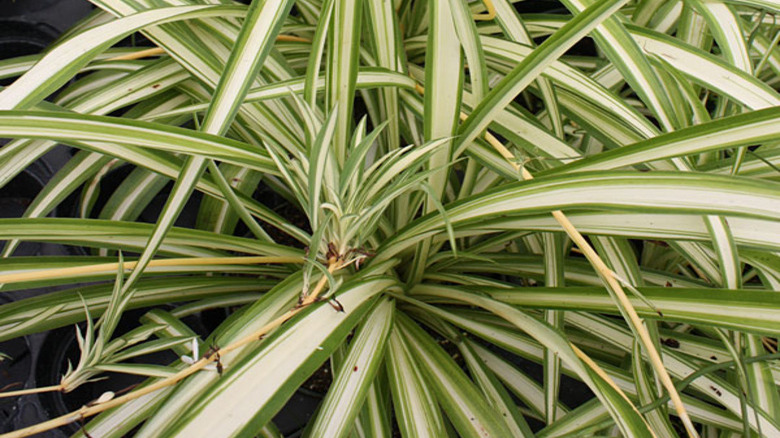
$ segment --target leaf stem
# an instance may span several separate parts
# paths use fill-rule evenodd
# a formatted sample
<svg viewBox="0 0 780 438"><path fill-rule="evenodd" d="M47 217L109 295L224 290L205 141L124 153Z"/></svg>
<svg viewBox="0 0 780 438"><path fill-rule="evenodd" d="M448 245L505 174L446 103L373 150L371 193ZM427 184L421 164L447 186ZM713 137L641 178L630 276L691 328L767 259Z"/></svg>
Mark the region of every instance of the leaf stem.
<svg viewBox="0 0 780 438"><path fill-rule="evenodd" d="M148 267L179 266L222 265L280 264L293 263L303 263L303 258L283 256L252 256L248 257L206 257L159 259L150 261ZM52 269L29 271L0 275L0 284L50 279L78 275L85 275L115 272L119 267L119 263L104 263L91 265ZM124 270L132 270L138 263L133 261L124 263Z"/></svg>
<svg viewBox="0 0 780 438"><path fill-rule="evenodd" d="M488 21L493 20L496 16L496 11L495 7L492 2L492 0L483 0L482 2L486 9L486 12L482 14L472 14L472 18L477 21Z"/></svg>
<svg viewBox="0 0 780 438"><path fill-rule="evenodd" d="M148 57L157 56L165 54L165 51L161 48L156 47L147 49L107 59L107 61L135 60L144 58Z"/></svg>
<svg viewBox="0 0 780 438"><path fill-rule="evenodd" d="M107 59L107 61L136 60L149 57L162 55L166 53L165 50L159 47L156 47L142 50L124 55L122 55ZM300 37L292 35L278 35L275 41L292 42L311 42L310 40ZM490 0L485 0L486 7ZM495 10L493 7L493 15L495 15Z"/></svg>
<svg viewBox="0 0 780 438"><path fill-rule="evenodd" d="M63 385L59 384L55 385L37 388L31 388L19 390L12 391L0 392L0 398L5 398L41 393L48 392L52 392L63 391L64 389Z"/></svg>

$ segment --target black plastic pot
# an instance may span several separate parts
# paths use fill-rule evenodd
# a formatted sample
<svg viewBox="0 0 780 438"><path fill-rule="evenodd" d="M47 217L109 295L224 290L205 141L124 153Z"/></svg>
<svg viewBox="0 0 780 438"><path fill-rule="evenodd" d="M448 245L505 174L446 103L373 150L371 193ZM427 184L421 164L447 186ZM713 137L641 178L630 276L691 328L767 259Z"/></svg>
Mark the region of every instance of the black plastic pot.
<svg viewBox="0 0 780 438"><path fill-rule="evenodd" d="M43 41L44 46L89 13L95 7L85 0L0 0L0 19L31 24L25 31L14 31L22 42L35 41L40 44L41 38L37 32L28 30L34 28L47 29L44 34L48 36ZM4 52L0 52L0 56L6 58L11 57ZM38 53L42 50L38 49L32 52L21 53L26 54Z"/></svg>

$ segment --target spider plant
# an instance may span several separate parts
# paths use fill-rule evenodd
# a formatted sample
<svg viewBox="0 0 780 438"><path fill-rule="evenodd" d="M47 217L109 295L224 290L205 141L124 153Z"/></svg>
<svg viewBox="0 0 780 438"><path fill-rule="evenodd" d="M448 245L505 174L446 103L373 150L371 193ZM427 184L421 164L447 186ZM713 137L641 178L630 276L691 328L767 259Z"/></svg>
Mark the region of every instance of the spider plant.
<svg viewBox="0 0 780 438"><path fill-rule="evenodd" d="M18 219L0 219L2 290L74 285L68 289L0 306L0 340L88 321L80 362L55 387L8 392L69 391L108 370L149 376L147 382L123 395L106 395L73 413L2 437L21 437L79 420L88 420L78 436L121 437L133 430L134 436L280 436L272 420L299 387L317 370L329 366L334 380L302 434L306 436L631 436L780 437L777 337L780 332L780 65L778 3L765 0L643 0L561 1L562 14L522 14L524 3L450 0L257 0L247 6L230 2L91 0L98 9L43 54L0 62L0 77L16 79L0 93L0 137L12 139L0 149L0 184L4 185L58 143L78 150ZM89 256L13 258L21 241L45 241L88 248ZM207 339L199 339L182 318L209 308L235 309ZM148 309L169 302L179 306L149 310L130 334L112 336L123 309ZM126 364L125 359L170 348L182 359L166 366ZM194 229L173 226L195 191L203 194ZM156 223L139 223L138 217L171 181L173 185ZM576 406L560 395L572 378L594 393L591 400ZM79 198L77 217L46 217L73 194ZM100 196L101 180L120 167L127 174L108 195ZM140 31L151 43L142 47L116 47L117 42ZM284 213L256 193L272 193L284 203ZM538 376L519 364L537 364Z"/></svg>

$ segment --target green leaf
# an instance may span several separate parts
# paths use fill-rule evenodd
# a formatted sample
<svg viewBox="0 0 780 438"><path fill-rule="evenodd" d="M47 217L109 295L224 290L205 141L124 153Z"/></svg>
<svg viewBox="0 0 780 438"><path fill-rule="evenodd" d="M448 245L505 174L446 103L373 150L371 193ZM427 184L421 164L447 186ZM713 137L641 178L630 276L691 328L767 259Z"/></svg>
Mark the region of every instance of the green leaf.
<svg viewBox="0 0 780 438"><path fill-rule="evenodd" d="M510 102L526 87L553 61L557 59L576 42L591 31L603 20L607 19L624 4L625 0L612 0L597 3L571 20L524 59L498 84L491 91L477 106L462 125L459 131L460 136L454 147L454 156L458 157L462 152L488 125L503 108Z"/></svg>
<svg viewBox="0 0 780 438"><path fill-rule="evenodd" d="M333 144L333 155L338 165L343 165L347 157L347 146L350 136L349 132L352 122L352 112L355 86L357 75L358 56L360 47L359 40L361 34L362 20L362 1L354 0L334 0L334 7L328 42L327 83L325 96L326 106L328 110L337 112Z"/></svg>
<svg viewBox="0 0 780 438"><path fill-rule="evenodd" d="M388 360L386 364L388 377L393 399L393 405L398 426L403 436L408 437L435 437L446 436L444 421L434 391L425 380L420 367L416 364L413 352L395 324L388 343Z"/></svg>
<svg viewBox="0 0 780 438"><path fill-rule="evenodd" d="M0 340L5 340L20 336L70 325L85 320L83 304L77 292L81 294L94 317L101 315L107 307L113 285L96 285L64 290L13 302L0 307ZM127 309L141 308L169 303L217 297L230 293L255 291L271 287L268 283L261 283L254 279L231 277L195 277L184 279L175 277L142 280L137 284L133 299L128 304Z"/></svg>
<svg viewBox="0 0 780 438"><path fill-rule="evenodd" d="M336 378L323 401L311 428L307 431L307 435L312 437L327 436L340 437L348 435L362 407L371 385L375 379L384 355L384 350L393 320L394 304L392 300L384 299L379 301L367 316L365 322L360 326L350 344L347 356L339 367L340 371L336 374Z"/></svg>
<svg viewBox="0 0 780 438"><path fill-rule="evenodd" d="M612 169L670 158L702 153L735 147L774 142L780 140L780 135L775 128L780 121L780 107L774 107L761 110L727 117L655 137L645 141L601 153L595 156L582 159L555 169L553 173L603 169Z"/></svg>
<svg viewBox="0 0 780 438"><path fill-rule="evenodd" d="M265 424L281 408L283 403L308 376L322 364L336 346L340 344L355 324L364 317L369 309L372 297L394 283L390 280L381 278L342 286L338 298L347 313L339 313L326 303L315 304L275 332L262 344L264 348L257 354L245 357L226 369L225 374L180 417L166 428L164 433L169 436L185 435L196 429L200 433L210 430L239 433L243 430L253 430ZM228 425L223 422L219 416L211 413L220 412L229 407L235 420Z"/></svg>
<svg viewBox="0 0 780 438"><path fill-rule="evenodd" d="M642 293L663 315L663 319L667 319L695 323L699 322L731 329L771 335L777 334L780 330L773 321L773 315L780 306L780 298L771 292L750 290L733 290L709 288L694 289L677 288L639 287ZM604 289L593 287L567 287L565 288L524 288L511 290L479 288L495 299L520 306L559 309L586 309L598 312L616 312L617 309ZM639 298L630 298L637 312L643 317L656 319L660 317Z"/></svg>
<svg viewBox="0 0 780 438"><path fill-rule="evenodd" d="M112 142L199 156L204 155L214 159L227 161L241 165L247 165L258 170L275 174L275 169L270 159L256 148L241 142L205 133L200 133L187 129L119 118L65 113L50 113L38 111L0 111L0 135L8 137L50 139L66 143L97 142Z"/></svg>
<svg viewBox="0 0 780 438"><path fill-rule="evenodd" d="M433 389L439 403L460 436L469 437L496 436L511 436L510 431L497 412L491 409L481 393L449 356L423 330L407 317L398 315L396 322L418 364L422 369L428 383Z"/></svg>
<svg viewBox="0 0 780 438"><path fill-rule="evenodd" d="M746 178L722 177L706 174L654 172L647 173L629 172L587 172L510 184L454 203L448 208L449 220L456 230L465 224L498 218L504 215L524 215L570 208L585 209L609 209L650 213L660 213L664 211L693 214L719 214L752 217L773 221L780 206L780 186L770 181L760 182ZM383 244L378 261L395 254L429 234L444 228L443 217L432 214L417 220ZM588 193L587 199L581 196L582 191Z"/></svg>
<svg viewBox="0 0 780 438"><path fill-rule="evenodd" d="M524 331L548 348L553 349L563 362L575 370L577 374L591 389L606 407L621 430L625 430L627 435L636 436L653 436L645 422L630 402L610 384L584 364L575 354L571 345L559 331L510 306L482 296L471 293L449 289L446 293L447 298L484 308L505 319L516 327ZM458 320L449 318L448 312L417 302L415 304L424 308L437 315L458 325ZM441 290L424 286L417 286L418 293L423 292L427 295L437 295Z"/></svg>
<svg viewBox="0 0 780 438"><path fill-rule="evenodd" d="M229 6L199 5L152 9L98 26L81 33L58 45L24 75L0 93L0 109L26 109L41 101L71 78L94 57L126 36L145 27L175 20L183 20L211 16L237 15L243 12L241 7Z"/></svg>

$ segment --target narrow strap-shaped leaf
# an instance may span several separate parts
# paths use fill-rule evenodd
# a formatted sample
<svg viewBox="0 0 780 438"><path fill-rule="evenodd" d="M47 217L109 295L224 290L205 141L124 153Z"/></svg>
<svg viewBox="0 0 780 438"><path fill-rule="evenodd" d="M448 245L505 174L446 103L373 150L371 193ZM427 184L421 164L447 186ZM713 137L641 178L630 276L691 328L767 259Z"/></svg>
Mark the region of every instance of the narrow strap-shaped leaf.
<svg viewBox="0 0 780 438"><path fill-rule="evenodd" d="M214 431L227 436L236 436L253 431L267 423L282 406L282 402L291 396L301 383L325 361L337 345L341 344L351 330L369 311L374 297L395 282L385 278L378 278L373 280L359 281L352 285L342 285L338 299L347 312L339 313L326 303L313 304L297 317L278 329L263 343L264 348L256 354L245 356L226 369L222 378L217 380L203 396L198 398L181 417L167 427L163 433L167 436L188 436L193 433L208 433ZM217 413L223 411L229 405L234 420L227 425Z"/></svg>
<svg viewBox="0 0 780 438"><path fill-rule="evenodd" d="M100 114L101 115L108 114L119 108L123 108L135 103L146 104L150 99L153 106L153 97L161 94L191 77L189 73L171 59L164 58L136 70L120 79L105 84L101 81L91 79L91 75L81 80L87 83L94 81L98 87L70 102L63 102L59 94L55 104L80 113Z"/></svg>
<svg viewBox="0 0 780 438"><path fill-rule="evenodd" d="M512 353L535 362L541 362L543 358L543 348L534 340L517 332L514 327L498 317L478 312L453 309L447 319L471 333ZM604 420L611 424L608 412L600 400L594 399L560 418L560 419L539 433L543 436L570 436L575 429ZM619 333L593 321L605 321L605 318L582 313L566 312L566 323L592 334L595 339L602 340L604 336L620 337L621 351L630 351L630 349L622 349L623 345L629 346L634 341L627 328L622 327ZM740 430L740 424L733 415L709 404L683 394L682 396L687 409L695 420L734 430ZM509 387L524 392L524 381L518 377L517 370L510 366L503 360L499 362L490 360L495 354L487 355L479 347L477 350L494 372L498 373ZM629 395L636 395L632 377L621 369L599 362L611 378ZM569 376L577 376L576 372L564 361L561 370ZM584 320L593 323L593 327L583 325ZM685 371L680 371L679 378L688 375ZM669 403L668 397L664 397L664 403ZM539 390L539 400L543 397ZM672 369L675 374L679 371ZM706 388L706 384L699 387Z"/></svg>
<svg viewBox="0 0 780 438"><path fill-rule="evenodd" d="M367 0L367 10L372 26L366 28L373 39L373 45L377 65L392 71L397 71L401 72L405 70L404 64L397 61L403 54L401 48L398 22L393 4L380 0ZM400 147L400 118L398 90L391 88L383 88L379 98L381 119L388 122L388 126L384 133L387 151L391 151Z"/></svg>
<svg viewBox="0 0 780 438"><path fill-rule="evenodd" d="M473 380L480 388L485 397L489 400L494 409L498 410L514 437L532 437L533 433L528 424L516 405L510 394L484 362L484 358L478 357L474 350L481 347L471 341L465 341L459 346L468 367Z"/></svg>
<svg viewBox="0 0 780 438"><path fill-rule="evenodd" d="M250 7L235 46L218 84L201 128L206 133L220 135L224 133L235 116L241 103L268 53L286 15L292 5L292 0L268 0L261 2L253 3ZM202 157L190 157L185 160L184 166L164 207L154 231L138 261L138 265L128 279L125 287L129 288L139 277L146 265L151 259L183 207L206 165L206 159Z"/></svg>
<svg viewBox="0 0 780 438"><path fill-rule="evenodd" d="M576 42L592 30L602 21L608 18L624 4L625 0L611 0L596 3L585 11L576 16L519 63L502 81L493 88L462 125L459 131L460 136L454 145L454 157L459 156L490 123L500 111L524 89L553 61L557 59Z"/></svg>
<svg viewBox="0 0 780 438"><path fill-rule="evenodd" d="M435 204L444 194L449 171L445 166L451 159L452 137L457 131L460 110L461 92L464 75L461 48L453 19L464 19L463 14L453 13L449 0L430 0L429 5L429 18L428 47L433 47L426 54L424 110L424 133L426 141L441 139L447 139L445 145L429 157L428 169L437 169L429 176L428 183L432 191L425 203L425 213L436 210ZM412 284L418 282L427 263L428 255L431 250L431 241L423 241L418 246L408 280Z"/></svg>
<svg viewBox="0 0 780 438"><path fill-rule="evenodd" d="M765 83L758 80L744 71L713 55L697 48L682 43L677 39L647 29L625 24L628 30L645 51L661 57L672 66L697 83L727 95L732 99L751 109L758 109L777 104L778 98L777 92Z"/></svg>
<svg viewBox="0 0 780 438"><path fill-rule="evenodd" d="M546 287L561 287L565 286L564 259L564 245L566 241L564 235L557 233L545 233L542 237L544 248L543 254L545 266L544 283ZM544 414L546 424L552 424L558 416L557 409L558 397L560 386L560 360L549 348L545 353L543 366L544 372L545 407ZM552 326L559 329L563 329L564 315L556 310L546 310L544 314L545 321Z"/></svg>
<svg viewBox="0 0 780 438"><path fill-rule="evenodd" d="M449 4L450 14L454 28L464 52L468 66L469 75L472 93L474 94L476 101L480 101L488 91L488 74L483 51L477 28L472 15L466 5L462 0L448 0ZM431 44L429 41L429 47L442 48L442 44ZM435 78L438 81L446 80L441 74ZM426 61L426 66L430 65ZM427 84L431 83L426 80Z"/></svg>
<svg viewBox="0 0 780 438"><path fill-rule="evenodd" d="M599 374L582 362L573 349L573 347L559 331L544 323L510 306L480 295L449 289L446 293L447 298L482 307L499 316L530 335L547 348L553 349L565 363L573 369L577 374L593 391L610 412L612 417L624 433L629 436L652 436L652 433L641 416L630 402ZM437 308L418 302L413 303L448 320L448 313ZM425 291L426 295L434 295L439 293L426 287ZM457 325L457 320L450 321Z"/></svg>
<svg viewBox="0 0 780 438"><path fill-rule="evenodd" d="M73 289L68 289L38 297L17 301L4 307L0 313L1 340L40 332L73 324L84 320L85 316L82 303L77 293L81 293L93 316L99 316L106 309L112 286L98 285ZM270 288L270 283L260 283L256 280L234 277L192 277L184 281L180 278L156 278L140 281L137 285L133 300L128 305L128 309L140 308L169 303L217 297L234 292L249 292ZM53 315L47 311L52 308L56 309Z"/></svg>
<svg viewBox="0 0 780 438"><path fill-rule="evenodd" d="M0 239L17 238L22 240L58 242L66 244L105 246L116 250L121 245L137 250L143 247L143 242L153 228L152 224L137 222L124 222L93 219L51 218L0 219ZM184 256L207 257L224 256L226 250L259 255L273 255L303 257L303 251L287 246L262 242L252 239L221 235L212 232L174 227L168 235L162 249L163 253Z"/></svg>
<svg viewBox="0 0 780 438"><path fill-rule="evenodd" d="M207 339L206 343L222 346L226 345L255 331L283 313L293 305L300 293L302 285L302 276L298 273L289 276L282 281L276 282L271 290L246 308L244 312L234 313ZM161 429L165 428L188 411L191 405L190 401L199 397L220 378L216 373L207 373L201 372L178 384L174 389L176 396L172 398L163 406L157 410L136 435L140 438L157 435ZM224 369L228 369L244 355L255 351L262 346L250 344L241 348L239 351L221 358Z"/></svg>
<svg viewBox="0 0 780 438"><path fill-rule="evenodd" d="M117 408L101 415L90 421L88 431L106 438L121 438L152 414L155 410L167 397L171 391L170 387L128 402ZM142 316L142 322L164 323L167 327L155 333L162 338L179 336L188 337L197 336L191 329L168 313L159 309L155 309ZM86 438L83 432L88 429L82 429L73 436L79 438ZM182 354L190 352L186 350Z"/></svg>
<svg viewBox="0 0 780 438"><path fill-rule="evenodd" d="M475 352L488 370L496 376L506 387L510 391L539 418L544 417L545 405L546 401L544 391L535 379L509 361L492 352L484 347L474 343L473 347ZM568 410L562 403L556 402L556 409L561 418L567 414Z"/></svg>
<svg viewBox="0 0 780 438"><path fill-rule="evenodd" d="M381 68L373 67L361 67L358 73L356 81L356 89L367 89L380 87L413 89L415 85L414 80L408 76ZM247 103L260 102L289 96L291 91L298 94L303 93L305 99L307 87L306 78L298 77L254 88L249 91L244 102ZM146 121L178 115L190 115L194 112L199 112L207 109L208 103L198 103L142 118ZM326 84L325 79L320 78L312 84L313 92L320 92L325 89Z"/></svg>
<svg viewBox="0 0 780 438"><path fill-rule="evenodd" d="M503 214L523 215L542 211L565 210L570 207L585 208L618 208L624 210L636 209L646 212L660 212L673 205L677 213L684 211L694 214L708 213L741 216L751 216L773 222L780 207L780 185L767 181L758 181L742 178L689 173L639 172L589 172L568 175L564 177L548 178L509 184L455 203L448 208L449 219L454 229L466 222L494 219ZM444 229L444 219L439 215L428 215L414 222L390 239L384 242L377 259L384 258L412 245L429 233ZM574 187L583 188L587 187L588 197L584 199ZM541 187L545 187L543 195L536 196L531 194ZM717 201L727 198L728 202Z"/></svg>
<svg viewBox="0 0 780 438"><path fill-rule="evenodd" d="M360 438L376 437L377 438L390 438L392 433L391 428L391 404L389 388L384 384L378 384L386 380L383 368L370 387L363 408L358 418L355 423L355 434Z"/></svg>
<svg viewBox="0 0 780 438"><path fill-rule="evenodd" d="M671 131L684 124L679 118L681 114L672 103L667 92L662 92L663 88L662 83L638 45L630 36L618 17L610 17L598 26L595 30L593 36L600 48L620 72L622 77L632 88L653 113L665 131ZM564 0L564 4L568 9L582 13L586 8L590 8L589 2L580 0Z"/></svg>
<svg viewBox="0 0 780 438"><path fill-rule="evenodd" d="M741 389L735 387L724 379L712 373L706 373L691 381L690 385L705 394L709 394L712 400L727 408L730 412L740 416L743 422L748 422L753 430L760 430L765 434L771 436L780 436L780 425L766 413L751 406L745 406L740 403L740 397ZM626 328L618 325L608 319L590 314L581 314L585 317L572 314L572 325L596 334L600 339L608 339L610 343L627 352L631 350L634 338ZM663 346L662 351L664 364L669 373L678 378L683 378L697 372L701 367L685 356L675 353L673 349ZM702 412L709 418L714 418L708 409ZM747 409L748 415L742 416L743 407ZM741 425L737 424L736 429L741 431Z"/></svg>
<svg viewBox="0 0 780 438"><path fill-rule="evenodd" d="M236 217L240 217L253 235L259 240L274 242L273 240L262 228L255 220L252 216L249 209L244 204L238 195L234 187L223 174L219 166L212 160L207 160L207 166L209 173L223 195L225 200L225 210L229 207L231 212ZM255 186L250 186L244 196L251 198ZM193 186L193 188L197 185L197 181Z"/></svg>
<svg viewBox="0 0 780 438"><path fill-rule="evenodd" d="M436 394L438 400L449 420L457 430L459 436L468 437L502 437L511 435L506 423L489 406L483 396L465 374L445 352L409 318L399 316L396 321L417 362Z"/></svg>
<svg viewBox="0 0 780 438"><path fill-rule="evenodd" d="M496 11L496 19L499 24L508 38L514 41L533 46L534 42L520 18L518 13L510 2L506 0L491 0ZM562 138L563 134L563 129L560 110L552 83L545 76L538 79L538 85L548 113L555 135Z"/></svg>
<svg viewBox="0 0 780 438"><path fill-rule="evenodd" d="M395 323L388 342L388 360L386 364L389 383L392 394L396 421L401 432L404 437L438 437L445 436L444 421L432 388L424 379L422 371L415 361L413 353Z"/></svg>
<svg viewBox="0 0 780 438"><path fill-rule="evenodd" d="M750 112L715 120L652 138L648 140L601 153L594 156L582 159L555 169L552 173L615 168L664 159L734 147L758 144L780 140L780 134L776 128L780 120L780 107L773 107L762 110Z"/></svg>
<svg viewBox="0 0 780 438"><path fill-rule="evenodd" d="M57 46L24 75L0 93L0 109L26 109L42 100L71 78L94 57L124 37L147 26L164 23L169 21L230 14L240 14L243 8L232 6L200 5L202 6L185 6L155 9L143 12L98 26L84 32ZM71 56L75 52L79 56Z"/></svg>
<svg viewBox="0 0 780 438"><path fill-rule="evenodd" d="M578 98L587 100L606 114L612 114L644 138L657 135L658 129L635 109L595 80L586 75L581 71L559 60L551 61L541 75L550 79L557 85L576 94ZM488 36L482 36L483 45L491 67L504 74L509 74L518 57L526 58L537 50L525 45ZM494 121L500 123L502 119L499 115ZM562 158L568 156L558 154L552 156ZM511 103L505 110L512 109Z"/></svg>
<svg viewBox="0 0 780 438"><path fill-rule="evenodd" d="M712 242L717 259L720 272L721 282L720 286L729 289L737 289L742 287L742 267L737 248L726 219L718 216L705 216L704 220L712 237Z"/></svg>
<svg viewBox="0 0 780 438"><path fill-rule="evenodd" d="M428 46L432 48L426 52L425 87L424 102L425 106L424 123L424 130L426 142L451 137L457 130L463 78L463 66L461 50L453 19L453 14L448 0L430 0ZM431 157L430 168L437 168L447 163L450 159L450 143ZM443 192L447 174L443 170L432 175L429 183L440 197ZM433 211L432 205L427 211Z"/></svg>
<svg viewBox="0 0 780 438"><path fill-rule="evenodd" d="M701 218L692 215L619 213L611 212L583 212L569 212L568 215L577 229L581 229L584 234L613 234L619 236L663 240L672 240L679 239L704 241L710 239L707 228ZM738 245L779 250L780 246L780 225L775 221L758 220L745 218L729 217L728 221L733 236ZM554 218L541 216L531 216L522 218L499 218L466 227L463 232L484 233L497 227L505 230L548 231L556 231Z"/></svg>
<svg viewBox="0 0 780 438"><path fill-rule="evenodd" d="M121 79L111 83L108 87L104 86L94 93L89 94L78 101L73 103L70 109L76 112L103 115L143 99L155 100L149 96L158 95L159 91L177 83L188 77L187 73L174 63L170 62L160 62L146 68L139 69ZM9 142L0 151L0 159L3 163L4 170L0 179L0 185L4 185L4 180L13 177L22 169L26 167L44 153L54 147L55 143L47 141L19 139ZM45 101L35 107L42 110L61 111L68 112L63 108ZM175 103L177 99L169 99L169 103ZM132 118L131 112L125 115Z"/></svg>
<svg viewBox="0 0 780 438"><path fill-rule="evenodd" d="M712 35L728 62L748 74L752 73L752 65L741 25L741 21L734 9L725 2L710 0L694 0L689 3L703 16Z"/></svg>
<svg viewBox="0 0 780 438"><path fill-rule="evenodd" d="M309 219L311 227L315 229L319 228L321 224L320 219L320 214L324 200L322 196L323 193L327 194L336 189L332 185L331 178L325 178L329 173L327 170L328 166L333 164L334 157L331 154L331 143L334 139L335 131L337 127L337 117L338 111L334 111L329 116L324 125L314 140L310 152L308 166L308 180L306 185L308 189L307 197L308 201L307 215Z"/></svg>
<svg viewBox="0 0 780 438"><path fill-rule="evenodd" d="M22 217L40 217L45 216L77 188L94 175L100 169L111 161L110 157L85 152L81 152L68 161L54 176L38 194L25 211ZM16 249L18 241L10 241L3 249L2 257L8 257Z"/></svg>
<svg viewBox="0 0 780 438"><path fill-rule="evenodd" d="M94 369L106 372L120 373L143 376L146 377L155 377L162 378L169 377L177 372L177 370L166 366L147 364L99 364L94 366Z"/></svg>
<svg viewBox="0 0 780 438"><path fill-rule="evenodd" d="M780 307L780 298L773 293L762 291L711 289L691 289L640 287L639 289L663 314L665 318L689 321L693 323L700 322L745 331L767 334L777 334L780 330L773 321L774 316ZM508 290L481 289L497 299L511 304L545 308L570 309L590 309L596 311L616 311L615 303L610 303L609 297L605 291L589 287L569 287L549 289L544 288ZM636 309L643 317L658 318L658 315L638 298L630 298ZM704 303L729 302L728 306L704 306Z"/></svg>
<svg viewBox="0 0 780 438"><path fill-rule="evenodd" d="M327 0L323 5L320 18L317 23L316 29L312 43L312 49L308 60L303 90L304 97L304 101L312 108L316 107L317 88L316 86L318 82L324 83L324 80L320 80L319 76L321 68L322 56L327 42L327 38L332 20L332 16L334 8L334 0Z"/></svg>
<svg viewBox="0 0 780 438"><path fill-rule="evenodd" d="M233 234L239 218L238 214L232 209L231 204L223 200L208 196L201 201L196 226L198 228L211 230L217 233L226 234ZM251 196L262 178L262 174L247 168L232 165L225 163L218 166L224 177L235 190L247 196Z"/></svg>
<svg viewBox="0 0 780 438"><path fill-rule="evenodd" d="M253 167L271 173L276 173L270 160L258 149L238 141L186 129L153 123L101 116L92 116L59 112L51 113L36 111L0 111L0 135L9 137L42 138L58 140L65 142L69 140L107 142L113 142L207 156L221 160L228 160L238 164L253 163ZM244 159L236 160L239 156Z"/></svg>
<svg viewBox="0 0 780 438"><path fill-rule="evenodd" d="M636 385L639 401L643 404L648 404L659 397L659 392L652 379L651 381L649 370L647 370L640 350L641 346L640 342L635 342L632 354L632 372ZM660 406L657 410L654 410L646 414L646 418L659 438L673 438L677 435L672 426L669 420L668 414L664 406Z"/></svg>
<svg viewBox="0 0 780 438"><path fill-rule="evenodd" d="M342 437L348 435L359 413L384 356L384 350L393 320L394 302L388 299L383 299L376 304L356 333L350 344L348 353L340 367L340 371L328 392L312 425L307 431L309 437Z"/></svg>
<svg viewBox="0 0 780 438"><path fill-rule="evenodd" d="M353 122L352 113L360 43L363 0L334 0L333 22L330 28L330 35L328 49L326 100L327 110L337 111L336 124L333 143L333 155L338 165L343 165L347 156L347 148L350 136L349 131Z"/></svg>
<svg viewBox="0 0 780 438"><path fill-rule="evenodd" d="M777 391L777 383L773 375L772 366L766 362L758 362L745 365L747 377L748 390L746 396L748 402L755 404L756 408L760 409L764 412L777 423L780 424L780 415L777 410L780 409L780 396ZM761 340L761 336L749 334L745 336L746 340L746 355L751 357L765 354L766 350Z"/></svg>
<svg viewBox="0 0 780 438"><path fill-rule="evenodd" d="M114 83L108 88L103 87L99 91L72 103L72 109L77 112L104 114L148 97L185 79L189 75L172 61L163 61L141 69ZM84 180L100 170L111 159L95 154L87 154L82 152L68 162L43 189L25 212L24 217L39 217L48 214L50 210L80 185ZM17 241L10 241L4 249L3 254L11 254L16 247ZM28 147L35 148L34 143L47 149L49 146L43 146L40 141L31 141ZM38 156L34 151L29 158Z"/></svg>

